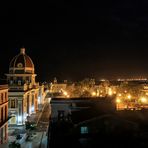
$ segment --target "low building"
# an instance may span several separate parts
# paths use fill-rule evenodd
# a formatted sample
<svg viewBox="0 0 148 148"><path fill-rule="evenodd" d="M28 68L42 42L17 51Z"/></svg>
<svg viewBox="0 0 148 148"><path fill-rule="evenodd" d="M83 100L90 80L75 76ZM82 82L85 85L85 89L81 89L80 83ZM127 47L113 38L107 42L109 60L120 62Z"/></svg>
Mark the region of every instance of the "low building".
<svg viewBox="0 0 148 148"><path fill-rule="evenodd" d="M65 83L65 81L61 83L58 82L56 78L55 77L53 83L51 83L50 90L51 93L60 93L63 91L61 90L66 90L67 86L67 80Z"/></svg>

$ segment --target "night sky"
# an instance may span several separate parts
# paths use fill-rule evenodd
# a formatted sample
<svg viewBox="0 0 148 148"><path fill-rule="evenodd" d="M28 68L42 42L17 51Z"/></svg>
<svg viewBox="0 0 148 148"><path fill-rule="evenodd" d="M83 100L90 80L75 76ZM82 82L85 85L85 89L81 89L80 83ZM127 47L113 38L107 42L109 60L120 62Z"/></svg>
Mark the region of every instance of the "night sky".
<svg viewBox="0 0 148 148"><path fill-rule="evenodd" d="M79 1L79 3L75 3L63 1L58 1L54 0L43 4L39 3L37 4L21 3L17 5L12 3L0 5L0 69L1 67L0 76L1 80L5 78L4 74L8 72L9 63L14 56L19 53L19 47L26 47L26 52L32 59L35 65L38 81L49 81L56 77L61 80L65 79L72 80L80 80L87 77L90 77L98 79L103 78L113 79L121 77L121 78L136 77L148 77L148 0L137 0L129 1L131 0L117 1L105 0L99 3L85 0L86 1Z"/></svg>

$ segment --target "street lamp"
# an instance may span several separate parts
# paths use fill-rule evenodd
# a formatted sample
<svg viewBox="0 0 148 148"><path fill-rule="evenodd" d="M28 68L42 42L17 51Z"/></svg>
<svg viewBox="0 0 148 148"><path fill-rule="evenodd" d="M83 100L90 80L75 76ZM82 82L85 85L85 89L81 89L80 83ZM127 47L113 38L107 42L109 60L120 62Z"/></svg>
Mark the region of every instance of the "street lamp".
<svg viewBox="0 0 148 148"><path fill-rule="evenodd" d="M143 97L140 99L142 103L147 103L147 98Z"/></svg>
<svg viewBox="0 0 148 148"><path fill-rule="evenodd" d="M123 95L119 93L118 96L121 97Z"/></svg>
<svg viewBox="0 0 148 148"><path fill-rule="evenodd" d="M121 103L121 99L117 98L116 101L116 103Z"/></svg>
<svg viewBox="0 0 148 148"><path fill-rule="evenodd" d="M109 88L108 95L111 96L112 96L113 93L111 88Z"/></svg>
<svg viewBox="0 0 148 148"><path fill-rule="evenodd" d="M92 92L92 95L93 97L96 96L96 92Z"/></svg>
<svg viewBox="0 0 148 148"><path fill-rule="evenodd" d="M67 92L63 92L63 93L66 97L68 94Z"/></svg>
<svg viewBox="0 0 148 148"><path fill-rule="evenodd" d="M130 100L131 99L131 95L130 94L126 97Z"/></svg>

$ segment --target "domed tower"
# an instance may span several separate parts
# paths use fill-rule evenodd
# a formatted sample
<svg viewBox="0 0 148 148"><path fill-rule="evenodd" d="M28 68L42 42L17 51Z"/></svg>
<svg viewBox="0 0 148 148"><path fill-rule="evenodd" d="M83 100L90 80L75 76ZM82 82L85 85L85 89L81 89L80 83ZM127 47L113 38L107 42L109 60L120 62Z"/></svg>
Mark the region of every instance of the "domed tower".
<svg viewBox="0 0 148 148"><path fill-rule="evenodd" d="M25 52L25 48L21 48L20 51L20 53L13 58L10 63L9 68L9 74L7 74L7 79L9 84L11 85L15 84L16 86L16 84L20 85L29 84L31 83L33 86L35 83L35 78L36 74L34 74L34 65L31 59Z"/></svg>
<svg viewBox="0 0 148 148"><path fill-rule="evenodd" d="M25 52L25 48L21 48L20 51L20 53L13 58L10 63L9 68L9 74L6 74L8 82L9 91L8 95L9 103L9 116L13 117L10 120L10 124L17 125L23 125L27 119L27 117L38 110L38 99L39 89L39 85L35 80L36 75L34 72L34 65L31 59Z"/></svg>
<svg viewBox="0 0 148 148"><path fill-rule="evenodd" d="M20 51L20 53L13 58L10 63L9 69L9 73L18 74L27 74L31 73L29 74L34 74L34 65L31 59L25 52L25 48L21 48Z"/></svg>

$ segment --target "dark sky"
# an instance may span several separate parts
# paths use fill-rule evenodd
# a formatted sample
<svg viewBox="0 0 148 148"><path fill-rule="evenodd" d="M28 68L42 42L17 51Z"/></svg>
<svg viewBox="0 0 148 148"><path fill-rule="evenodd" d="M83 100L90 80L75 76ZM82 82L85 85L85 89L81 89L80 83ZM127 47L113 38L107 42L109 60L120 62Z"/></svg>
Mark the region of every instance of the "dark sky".
<svg viewBox="0 0 148 148"><path fill-rule="evenodd" d="M56 77L59 79L78 80L87 77L93 77L97 79L104 78L109 78L109 79L121 77L137 77L141 76L148 77L148 0L135 0L131 1L129 0L119 1L103 0L103 2L81 1L77 3L62 1L57 1L55 0L44 3L33 4L27 3L22 3L15 5L13 2L0 5L0 65L1 69L0 74L1 78L4 78L4 73L8 73L9 61L19 52L19 48L23 46L26 48L26 53L31 57L34 62L39 81L48 81Z"/></svg>

